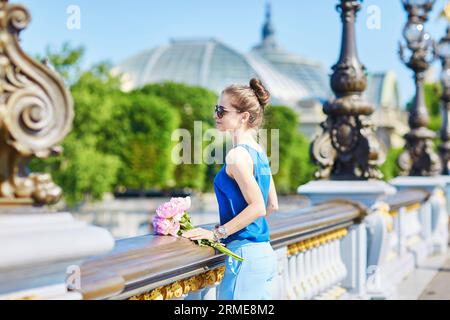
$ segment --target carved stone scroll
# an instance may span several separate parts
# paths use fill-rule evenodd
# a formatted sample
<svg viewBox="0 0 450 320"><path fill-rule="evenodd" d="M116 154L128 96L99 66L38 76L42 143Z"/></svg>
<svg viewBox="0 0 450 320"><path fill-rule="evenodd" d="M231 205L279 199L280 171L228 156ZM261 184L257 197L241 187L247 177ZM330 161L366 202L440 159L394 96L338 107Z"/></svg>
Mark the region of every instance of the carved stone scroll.
<svg viewBox="0 0 450 320"><path fill-rule="evenodd" d="M0 203L19 203L50 204L59 200L62 195L62 190L52 182L50 175L46 174L31 174L27 168L27 164L33 157L46 158L62 151L60 144L70 131L74 115L72 98L61 77L48 67L32 59L23 52L19 44L19 33L28 26L31 18L28 10L21 5L11 4L6 0L0 0Z"/></svg>

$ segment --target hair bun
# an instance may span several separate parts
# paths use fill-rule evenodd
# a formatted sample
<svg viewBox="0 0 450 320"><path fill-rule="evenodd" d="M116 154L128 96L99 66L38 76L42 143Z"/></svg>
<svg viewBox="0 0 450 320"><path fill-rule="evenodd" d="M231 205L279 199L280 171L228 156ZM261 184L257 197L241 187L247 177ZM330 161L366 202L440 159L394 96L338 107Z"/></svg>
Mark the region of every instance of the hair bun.
<svg viewBox="0 0 450 320"><path fill-rule="evenodd" d="M258 99L260 104L263 109L268 105L270 98L270 94L261 82L260 80L253 78L250 82L250 86L251 88L255 93Z"/></svg>

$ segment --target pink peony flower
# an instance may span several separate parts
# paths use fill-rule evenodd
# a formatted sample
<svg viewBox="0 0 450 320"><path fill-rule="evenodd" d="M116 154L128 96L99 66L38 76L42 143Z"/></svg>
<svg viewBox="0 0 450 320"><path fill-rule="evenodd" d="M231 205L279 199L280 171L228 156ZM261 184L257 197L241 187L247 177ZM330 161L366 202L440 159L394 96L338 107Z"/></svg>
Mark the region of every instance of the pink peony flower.
<svg viewBox="0 0 450 320"><path fill-rule="evenodd" d="M179 197L181 198L173 198L169 201L179 206L182 211L184 212L189 210L191 206L191 198L189 197L183 198Z"/></svg>
<svg viewBox="0 0 450 320"><path fill-rule="evenodd" d="M168 235L177 236L178 231L180 230L180 226L179 222L173 219L167 219L156 216L155 216L153 220L153 224L155 233L159 235Z"/></svg>
<svg viewBox="0 0 450 320"><path fill-rule="evenodd" d="M177 219L175 220L180 221L184 214L186 212L190 209L191 205L191 198L189 197L184 198L178 197L180 198L171 198L170 203L171 203L178 208L179 212L172 218Z"/></svg>
<svg viewBox="0 0 450 320"><path fill-rule="evenodd" d="M190 196L185 198L173 198L168 202L160 206L156 211L156 215L153 220L154 231L156 235L168 236L169 235L177 237L180 230L185 231L194 229L194 227L188 214L187 213L191 206L191 200ZM222 244L203 239L196 242L201 246L205 246L206 245L214 248L225 254L238 260L243 262L243 258L237 255ZM185 221L181 225L181 220L185 213L187 214Z"/></svg>
<svg viewBox="0 0 450 320"><path fill-rule="evenodd" d="M166 219L173 218L176 216L179 216L182 211L183 213L182 209L179 204L172 202L166 202L157 208L156 213L158 217Z"/></svg>
<svg viewBox="0 0 450 320"><path fill-rule="evenodd" d="M171 223L171 227L169 231L169 234L173 236L177 236L177 235L180 230L180 225L179 221L175 220L172 220Z"/></svg>

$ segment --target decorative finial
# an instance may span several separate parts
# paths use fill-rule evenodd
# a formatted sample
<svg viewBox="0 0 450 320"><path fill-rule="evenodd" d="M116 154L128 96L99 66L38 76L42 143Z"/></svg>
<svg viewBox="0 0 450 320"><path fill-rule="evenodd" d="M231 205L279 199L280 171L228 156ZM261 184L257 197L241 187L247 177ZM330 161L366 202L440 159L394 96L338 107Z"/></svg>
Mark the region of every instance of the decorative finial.
<svg viewBox="0 0 450 320"><path fill-rule="evenodd" d="M266 17L267 21L270 21L271 19L271 5L269 1L266 1Z"/></svg>
<svg viewBox="0 0 450 320"><path fill-rule="evenodd" d="M272 23L271 19L272 17L272 12L271 5L269 1L267 1L266 4L266 20L263 27L262 33L262 37L263 45L276 47L275 36L275 32Z"/></svg>

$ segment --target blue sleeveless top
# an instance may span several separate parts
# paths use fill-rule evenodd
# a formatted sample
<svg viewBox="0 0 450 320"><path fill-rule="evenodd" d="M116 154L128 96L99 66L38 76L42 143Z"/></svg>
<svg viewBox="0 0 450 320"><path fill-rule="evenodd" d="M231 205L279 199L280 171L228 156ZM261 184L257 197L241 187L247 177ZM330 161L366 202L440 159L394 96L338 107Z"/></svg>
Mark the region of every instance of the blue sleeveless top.
<svg viewBox="0 0 450 320"><path fill-rule="evenodd" d="M236 181L226 173L226 162L222 169L216 176L214 182L214 188L219 207L220 220L220 224L223 225L227 223L243 211L248 205ZM266 205L267 207L268 195L270 186L271 176L269 161L266 154L255 149L247 145L237 145L245 148L251 156L254 164L254 176L261 190ZM223 240L225 244L235 240L247 242L265 242L270 241L269 227L265 217L260 217L243 229Z"/></svg>

